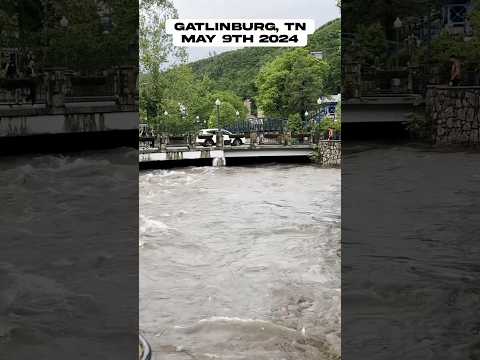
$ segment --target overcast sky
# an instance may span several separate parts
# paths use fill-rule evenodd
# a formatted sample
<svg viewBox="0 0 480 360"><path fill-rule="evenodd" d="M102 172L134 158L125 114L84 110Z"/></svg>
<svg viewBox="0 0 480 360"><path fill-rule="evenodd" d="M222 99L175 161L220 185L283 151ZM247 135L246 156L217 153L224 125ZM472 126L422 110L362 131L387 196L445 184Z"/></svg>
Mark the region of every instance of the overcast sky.
<svg viewBox="0 0 480 360"><path fill-rule="evenodd" d="M340 11L336 4L336 0L172 0L179 13L179 18L266 18L313 19L317 28L323 24L340 16ZM214 51L219 52L234 50L231 48L215 48L188 48L188 52L190 56L190 61L208 57L210 52Z"/></svg>

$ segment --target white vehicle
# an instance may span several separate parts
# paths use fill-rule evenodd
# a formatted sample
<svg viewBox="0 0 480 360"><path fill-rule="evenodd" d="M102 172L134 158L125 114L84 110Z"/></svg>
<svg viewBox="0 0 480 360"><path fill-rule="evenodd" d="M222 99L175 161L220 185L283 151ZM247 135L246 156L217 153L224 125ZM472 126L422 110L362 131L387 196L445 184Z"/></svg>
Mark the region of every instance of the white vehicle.
<svg viewBox="0 0 480 360"><path fill-rule="evenodd" d="M195 141L196 145L206 146L214 146L216 142L216 134L219 129L213 128L211 129L204 129L200 130L198 134ZM236 135L226 130L221 130L223 138L224 145L239 146L245 144L246 140L244 136L240 135Z"/></svg>

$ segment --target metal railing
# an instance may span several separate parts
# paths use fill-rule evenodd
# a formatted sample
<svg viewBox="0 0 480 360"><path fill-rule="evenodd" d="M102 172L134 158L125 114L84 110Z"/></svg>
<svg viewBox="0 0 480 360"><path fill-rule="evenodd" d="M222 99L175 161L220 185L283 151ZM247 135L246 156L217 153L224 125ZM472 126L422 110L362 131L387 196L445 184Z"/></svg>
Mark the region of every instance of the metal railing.
<svg viewBox="0 0 480 360"><path fill-rule="evenodd" d="M66 102L97 102L114 101L125 102L124 97L128 97L130 102L138 99L138 89L134 89L134 77L129 74L130 69L115 69L105 74L97 75L80 75L64 69L50 69L39 75L32 77L0 77L0 105L47 104L54 94L61 94Z"/></svg>
<svg viewBox="0 0 480 360"><path fill-rule="evenodd" d="M24 78L22 79L0 79L0 105L33 104L46 103L46 90L40 78Z"/></svg>
<svg viewBox="0 0 480 360"><path fill-rule="evenodd" d="M241 147L247 147L254 148L258 146L281 146L304 145L314 145L323 140L327 140L327 134L323 134L307 131L293 134L287 131L277 132L272 132L261 130L253 130L249 132L238 132L229 136L230 142L224 142L224 144L216 144L216 135L202 137L200 140L195 133L176 135L165 133L156 134L153 132L142 129L139 135L139 146L142 150L161 151L167 151L171 149L185 148L187 150L201 149L212 147L226 147L230 148ZM336 134L332 140L341 140L340 134ZM236 144L235 139L241 140Z"/></svg>

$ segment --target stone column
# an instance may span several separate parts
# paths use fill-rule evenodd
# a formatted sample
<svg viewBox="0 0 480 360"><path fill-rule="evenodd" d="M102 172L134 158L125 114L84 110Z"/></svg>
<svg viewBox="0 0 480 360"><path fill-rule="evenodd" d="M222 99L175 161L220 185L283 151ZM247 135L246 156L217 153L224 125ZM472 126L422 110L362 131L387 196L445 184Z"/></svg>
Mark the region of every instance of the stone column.
<svg viewBox="0 0 480 360"><path fill-rule="evenodd" d="M131 66L125 66L117 68L115 76L115 84L114 89L119 105L135 105L135 98L137 90L137 79L136 68Z"/></svg>
<svg viewBox="0 0 480 360"><path fill-rule="evenodd" d="M46 89L47 107L51 113L60 113L64 111L65 106L66 84L65 68L50 68L46 70Z"/></svg>
<svg viewBox="0 0 480 360"><path fill-rule="evenodd" d="M251 132L250 135L250 146L251 148L255 148L256 147L257 139L257 133L255 132Z"/></svg>
<svg viewBox="0 0 480 360"><path fill-rule="evenodd" d="M287 131L285 135L285 145L287 146L291 146L292 144L292 138L291 131Z"/></svg>

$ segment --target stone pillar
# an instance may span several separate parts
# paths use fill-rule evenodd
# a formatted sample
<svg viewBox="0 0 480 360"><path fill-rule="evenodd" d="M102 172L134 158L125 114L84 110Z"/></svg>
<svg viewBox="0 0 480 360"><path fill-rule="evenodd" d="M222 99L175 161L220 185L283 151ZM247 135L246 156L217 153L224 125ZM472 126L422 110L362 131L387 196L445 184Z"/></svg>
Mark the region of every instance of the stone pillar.
<svg viewBox="0 0 480 360"><path fill-rule="evenodd" d="M291 132L289 131L287 131L285 135L285 145L287 146L291 146L292 144L292 139Z"/></svg>
<svg viewBox="0 0 480 360"><path fill-rule="evenodd" d="M217 130L216 135L216 148L220 150L223 150L224 144L223 135L221 131L219 130Z"/></svg>
<svg viewBox="0 0 480 360"><path fill-rule="evenodd" d="M337 167L341 165L341 141L320 141L316 150L316 156L315 154L316 162L320 165L326 167Z"/></svg>
<svg viewBox="0 0 480 360"><path fill-rule="evenodd" d="M60 113L64 111L65 103L66 87L66 83L65 68L50 68L46 70L46 97L47 107L51 113Z"/></svg>
<svg viewBox="0 0 480 360"><path fill-rule="evenodd" d="M257 139L257 133L255 132L251 132L250 135L250 146L251 148L255 148L256 147Z"/></svg>
<svg viewBox="0 0 480 360"><path fill-rule="evenodd" d="M114 91L117 98L117 102L121 105L134 105L137 92L137 77L136 68L132 66L125 66L123 67L118 67L115 74L115 80Z"/></svg>
<svg viewBox="0 0 480 360"><path fill-rule="evenodd" d="M436 144L442 144L449 145L453 144L472 145L480 145L480 87L459 87L437 86L430 86L427 93L426 104L427 119L432 122L433 134L433 139Z"/></svg>
<svg viewBox="0 0 480 360"><path fill-rule="evenodd" d="M190 133L188 133L187 136L187 142L190 149L194 149L195 147L195 137Z"/></svg>
<svg viewBox="0 0 480 360"><path fill-rule="evenodd" d="M161 141L160 142L160 147L161 151L166 151L166 147L168 143L168 135L166 135L162 133L160 136Z"/></svg>

